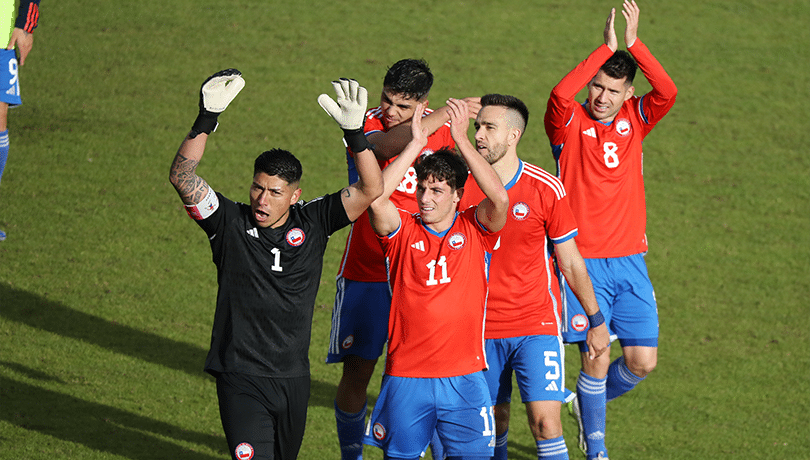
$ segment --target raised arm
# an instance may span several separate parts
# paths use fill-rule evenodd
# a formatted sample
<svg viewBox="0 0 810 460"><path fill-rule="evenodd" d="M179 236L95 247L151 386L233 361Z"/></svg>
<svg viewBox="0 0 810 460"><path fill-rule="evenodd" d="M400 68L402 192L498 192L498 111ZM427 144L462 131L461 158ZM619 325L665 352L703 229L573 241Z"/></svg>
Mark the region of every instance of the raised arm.
<svg viewBox="0 0 810 460"><path fill-rule="evenodd" d="M196 169L201 160L204 153L208 135L216 129L218 117L242 89L246 83L237 69L228 69L219 72L206 79L200 90L199 112L194 124L176 154L170 169L170 181L177 191L184 204L188 206L199 204L209 191L209 186L203 179L196 174Z"/></svg>
<svg viewBox="0 0 810 460"><path fill-rule="evenodd" d="M582 306L589 319L590 328L587 334L586 342L589 349L588 353L590 360L598 357L608 349L610 342L608 330L598 305L590 278L584 261L573 238L555 245L555 253L558 265L568 284Z"/></svg>
<svg viewBox="0 0 810 460"><path fill-rule="evenodd" d="M377 132L373 133L368 136L369 141L374 145L374 151L378 159L385 160L391 158L399 154L412 139L410 122L406 122L398 125L385 132ZM424 116L421 120L422 128L427 130L428 135L432 135L450 120L450 114L449 107L443 106ZM468 115L471 119L475 119L481 107L479 97L469 97L463 99L467 102L468 108ZM423 107L427 108L426 103Z"/></svg>
<svg viewBox="0 0 810 460"><path fill-rule="evenodd" d="M394 204L390 201L390 197L394 192L408 169L419 155L427 143L428 129L422 126L424 107L420 102L416 108L410 125L411 135L411 140L403 150L383 171L384 190L381 196L374 201L369 208L370 223L376 234L383 236L388 235L397 229L401 223L399 213Z"/></svg>
<svg viewBox="0 0 810 460"><path fill-rule="evenodd" d="M336 93L336 101L325 94L319 96L318 101L321 106L338 124L344 130L344 139L353 155L356 169L358 174L358 181L343 189L341 193L341 200L348 217L354 222L382 192L383 188L382 175L377 161L363 132L363 128L367 103L367 90L355 80L347 79L341 79L332 82Z"/></svg>
<svg viewBox="0 0 810 460"><path fill-rule="evenodd" d="M667 114L674 103L677 95L677 87L659 62L655 59L647 48L638 37L639 16L640 12L635 0L625 0L622 12L626 20L625 41L628 50L633 56L642 72L652 87L652 91L643 98L642 107L645 118L653 125Z"/></svg>
<svg viewBox="0 0 810 460"><path fill-rule="evenodd" d="M450 98L447 103L451 114L451 131L453 138L471 173L476 182L486 197L479 204L476 211L478 220L489 230L495 232L503 228L506 222L509 203L509 197L499 177L486 160L478 152L471 143L468 136L469 120L466 101Z"/></svg>

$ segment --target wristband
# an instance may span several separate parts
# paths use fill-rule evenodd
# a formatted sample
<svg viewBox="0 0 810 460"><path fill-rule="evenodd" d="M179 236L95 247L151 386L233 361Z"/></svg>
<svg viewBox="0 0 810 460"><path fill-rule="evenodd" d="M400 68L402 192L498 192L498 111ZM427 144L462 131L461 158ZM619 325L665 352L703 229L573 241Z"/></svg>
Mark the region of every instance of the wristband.
<svg viewBox="0 0 810 460"><path fill-rule="evenodd" d="M191 129L190 137L193 138L202 133L210 134L215 131L218 125L218 121L217 120L219 113L210 112L201 110L194 123Z"/></svg>
<svg viewBox="0 0 810 460"><path fill-rule="evenodd" d="M352 153L358 153L372 148L365 135L363 128L362 127L357 129L343 129L344 133L344 139L348 148L349 148Z"/></svg>
<svg viewBox="0 0 810 460"><path fill-rule="evenodd" d="M605 323L605 319L600 309L593 315L588 315L588 319L590 324L590 328L592 329L597 327Z"/></svg>

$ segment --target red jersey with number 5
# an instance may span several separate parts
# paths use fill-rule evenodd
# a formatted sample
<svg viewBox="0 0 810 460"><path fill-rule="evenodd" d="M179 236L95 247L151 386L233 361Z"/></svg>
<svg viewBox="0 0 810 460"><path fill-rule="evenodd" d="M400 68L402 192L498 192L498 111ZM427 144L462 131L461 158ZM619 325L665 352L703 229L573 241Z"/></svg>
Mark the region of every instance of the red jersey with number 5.
<svg viewBox="0 0 810 460"><path fill-rule="evenodd" d="M633 96L622 105L613 122L605 124L592 118L585 105L575 102L576 94L589 82L613 53L606 45L602 45L572 71L552 90L545 116L545 126L558 167L558 175L562 180L569 195L570 205L576 219L579 231L576 241L582 256L586 258L603 258L622 257L647 251L646 228L646 209L643 176L642 140L674 104L677 90L672 80L642 42L639 38L629 49L653 89L643 96Z"/></svg>
<svg viewBox="0 0 810 460"><path fill-rule="evenodd" d="M489 232L477 221L475 206L457 214L451 227L443 233L436 233L424 225L418 215L399 210L401 225L395 232L379 238L388 262L392 301L390 313L386 365L386 374L401 377L434 378L465 375L480 371L487 367L484 349L484 326L489 262L498 234Z"/></svg>

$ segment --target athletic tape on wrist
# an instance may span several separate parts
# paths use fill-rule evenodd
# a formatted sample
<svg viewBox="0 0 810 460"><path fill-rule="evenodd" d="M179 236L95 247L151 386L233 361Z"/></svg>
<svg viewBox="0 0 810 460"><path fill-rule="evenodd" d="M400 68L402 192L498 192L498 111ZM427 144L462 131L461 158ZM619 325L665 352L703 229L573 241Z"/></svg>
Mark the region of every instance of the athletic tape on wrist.
<svg viewBox="0 0 810 460"><path fill-rule="evenodd" d="M588 315L588 317L591 329L599 326L605 323L605 319L600 309L596 314L592 315Z"/></svg>

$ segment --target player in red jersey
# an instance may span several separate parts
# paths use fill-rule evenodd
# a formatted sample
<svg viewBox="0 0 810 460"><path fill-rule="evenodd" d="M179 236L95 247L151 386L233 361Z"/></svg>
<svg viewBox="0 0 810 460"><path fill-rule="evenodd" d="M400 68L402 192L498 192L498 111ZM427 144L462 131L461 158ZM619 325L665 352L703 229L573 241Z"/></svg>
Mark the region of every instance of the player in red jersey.
<svg viewBox="0 0 810 460"><path fill-rule="evenodd" d="M337 278L336 300L333 312L327 363L343 362L343 372L335 396L335 415L342 460L356 460L362 458L362 439L366 415L366 394L369 381L387 338L388 316L391 300L382 248L370 225L368 215L363 215L352 225ZM427 64L423 60L403 59L391 66L384 78L380 106L369 110L366 114L364 130L381 167L385 167L411 140L410 122L418 103L428 104L428 94L433 82L433 76ZM450 131L448 107L442 107L434 111L426 109L421 124L429 133L427 143L420 153L426 155L443 148L455 147ZM416 212L416 173L411 165L390 198L398 208ZM348 154L349 182L354 183L357 179L352 158ZM467 98L471 118L477 113L478 100Z"/></svg>
<svg viewBox="0 0 810 460"><path fill-rule="evenodd" d="M388 330L388 347L385 376L364 442L383 448L386 458L417 459L436 430L449 458L487 458L491 456L494 438L491 402L482 372L487 367L483 339L488 261L500 230L504 225L509 202L507 194L496 174L466 138L469 121L467 104L462 100L450 99L452 135L467 165L453 152L444 150L422 158L416 165L418 214L397 209L388 197L426 143L427 132L420 127L421 104L412 121L412 142L384 171L384 194L369 208L372 226L379 237L388 262L390 283L393 294ZM458 212L468 168L487 197L477 206Z"/></svg>
<svg viewBox="0 0 810 460"><path fill-rule="evenodd" d="M577 225L569 206L565 188L558 178L538 167L523 161L517 156L517 146L527 127L529 111L522 101L512 96L489 94L481 98L481 107L476 122L475 140L478 151L495 170L509 195L510 211L492 258L485 333L487 357L490 367L485 374L495 408L496 436L495 459L506 459L512 375L514 369L522 400L526 406L530 429L535 437L538 459L568 459L560 418L560 410L564 389L564 351L559 332L559 314L555 286L556 280L547 241L553 244L556 261L590 316L599 315L599 310L585 265L576 245ZM596 358L609 347L609 335L606 325L594 323L587 336L591 357ZM482 194L471 186L465 198L474 200Z"/></svg>
<svg viewBox="0 0 810 460"><path fill-rule="evenodd" d="M622 12L627 22L624 38L629 53L617 50L618 42L614 27L615 9L611 10L604 31L605 44L597 49L564 78L551 92L545 119L546 130L558 165L558 173L569 193L571 206L580 229L576 241L588 267L596 295L610 330L620 339L623 355L611 364L608 352L593 361L585 358L587 349L581 331L587 329L588 319L580 312L567 287L560 288L564 297L563 336L567 343L579 342L583 358L578 382L575 413L580 415L580 447L587 451L587 458L606 458L605 435L605 403L633 389L657 365L658 317L654 293L643 257L647 250L642 141L674 104L677 90L670 77L637 36L639 11L635 1L625 0ZM632 83L637 63L652 87L652 92L636 97ZM576 94L586 85L588 89L587 101L581 105L574 100Z"/></svg>

